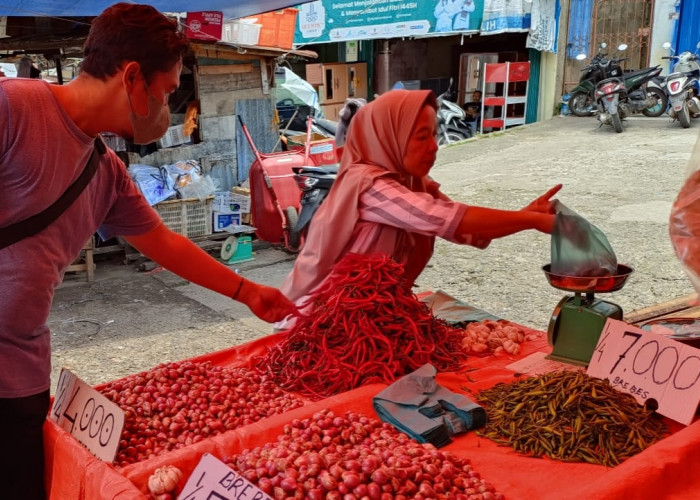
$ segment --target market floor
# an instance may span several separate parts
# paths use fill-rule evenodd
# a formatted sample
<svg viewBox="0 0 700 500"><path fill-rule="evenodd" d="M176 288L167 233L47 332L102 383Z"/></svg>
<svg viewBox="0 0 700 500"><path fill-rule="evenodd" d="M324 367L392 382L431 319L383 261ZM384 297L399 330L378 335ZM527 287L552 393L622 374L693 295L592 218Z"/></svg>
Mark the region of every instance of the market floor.
<svg viewBox="0 0 700 500"><path fill-rule="evenodd" d="M479 137L441 150L432 174L447 195L460 202L505 209L520 209L559 181L565 185L557 198L603 230L621 261L636 269L624 289L606 297L629 311L691 293L693 289L673 251L668 235L668 218L672 203L685 178L689 159L700 130L700 120L686 130L664 118L630 118L622 134L616 134L608 127L600 127L594 118L557 117L552 120ZM68 276L56 294L49 321L52 332L54 388L62 367L67 367L87 382L94 385L148 369L162 362L179 360L229 347L269 334L272 326L255 318L245 306L180 279L168 271L140 272L131 266L98 261L94 282L89 283L79 274ZM484 251L439 240L431 263L418 280L419 290L440 290L501 317L545 331L550 315L564 293L549 286L540 267L549 262L550 240L546 235L530 231L495 241ZM278 287L292 267L294 256L277 248L264 248L256 252L254 261L237 266L245 278Z"/></svg>

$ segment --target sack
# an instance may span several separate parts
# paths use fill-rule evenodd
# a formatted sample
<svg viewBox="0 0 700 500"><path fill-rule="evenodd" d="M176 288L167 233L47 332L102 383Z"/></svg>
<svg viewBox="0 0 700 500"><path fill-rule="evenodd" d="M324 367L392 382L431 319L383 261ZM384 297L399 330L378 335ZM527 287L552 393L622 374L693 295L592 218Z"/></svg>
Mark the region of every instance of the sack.
<svg viewBox="0 0 700 500"><path fill-rule="evenodd" d="M604 233L598 228L557 200L555 221L551 239L551 273L566 276L580 276L593 277L614 275L617 271L617 258Z"/></svg>

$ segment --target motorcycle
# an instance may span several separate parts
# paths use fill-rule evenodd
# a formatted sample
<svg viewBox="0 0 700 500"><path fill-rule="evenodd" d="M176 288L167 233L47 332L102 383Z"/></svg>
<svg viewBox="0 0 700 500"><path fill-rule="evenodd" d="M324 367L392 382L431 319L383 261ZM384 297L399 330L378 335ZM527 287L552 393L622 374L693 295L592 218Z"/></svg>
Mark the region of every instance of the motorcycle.
<svg viewBox="0 0 700 500"><path fill-rule="evenodd" d="M662 58L675 61L672 72L665 78L664 85L669 98L668 114L673 119L677 119L683 128L689 128L691 118L700 115L700 66L698 62L699 58L697 53L700 48L700 41L696 47L696 54L686 51L678 55L671 54ZM665 42L662 47L667 50L672 50L670 42Z"/></svg>
<svg viewBox="0 0 700 500"><path fill-rule="evenodd" d="M470 138L474 135L474 131L471 126L466 120L466 112L457 104L451 100L452 92L452 78L450 82L448 89L437 97L438 109L437 113L438 125L438 145L440 146L457 142Z"/></svg>
<svg viewBox="0 0 700 500"><path fill-rule="evenodd" d="M334 165L312 166L306 166L292 167L298 187L301 191L300 211L297 219L290 231L290 246L297 248L301 248L310 222L317 209L325 199L337 177L339 164Z"/></svg>
<svg viewBox="0 0 700 500"><path fill-rule="evenodd" d="M608 59L606 54L601 52L607 45L602 43L597 54L593 57L590 64L584 68L579 85L571 91L568 105L571 113L577 116L587 116L593 113L594 90L600 81L610 78L618 77L623 79L627 93L626 96L624 116L639 112L648 117L657 117L662 115L667 106L668 98L661 85L659 77L662 70L660 66L651 67L635 71L623 71L619 64L629 58L616 58ZM623 51L627 49L627 44L622 44L618 47L618 51ZM581 60L585 59L585 54L579 54L576 59Z"/></svg>
<svg viewBox="0 0 700 500"><path fill-rule="evenodd" d="M292 215L293 223L290 224L289 239L291 248L300 249L303 245L310 222L320 205L324 201L337 177L339 164L315 166L311 165L292 167L296 183L301 192L300 209L298 215L295 211ZM367 103L364 99L351 99L346 100L343 109L340 113L340 119L333 131L338 161L340 161L344 147L348 128L351 121L361 107Z"/></svg>
<svg viewBox="0 0 700 500"><path fill-rule="evenodd" d="M616 133L623 132L622 121L622 115L623 111L619 106L621 98L623 99L626 94L625 84L623 78L611 78L600 81L597 85L594 92L598 111L598 120L603 124L612 125Z"/></svg>

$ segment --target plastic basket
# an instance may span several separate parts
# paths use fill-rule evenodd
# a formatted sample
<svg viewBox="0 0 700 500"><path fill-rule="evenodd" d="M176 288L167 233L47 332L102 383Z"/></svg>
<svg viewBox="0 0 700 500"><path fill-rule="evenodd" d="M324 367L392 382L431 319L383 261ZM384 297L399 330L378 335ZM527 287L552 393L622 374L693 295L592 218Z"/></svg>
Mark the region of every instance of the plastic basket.
<svg viewBox="0 0 700 500"><path fill-rule="evenodd" d="M262 27L259 36L258 46L277 47L285 49L291 49L293 44L297 16L298 10L294 8L286 8L281 10L264 13L257 16L258 22Z"/></svg>
<svg viewBox="0 0 700 500"><path fill-rule="evenodd" d="M235 20L225 22L223 32L222 40L230 43L248 45L257 45L259 40L260 33L262 26L258 24L247 23Z"/></svg>
<svg viewBox="0 0 700 500"><path fill-rule="evenodd" d="M167 201L154 205L154 207L167 227L177 233L189 237L212 235L212 230L213 212L212 207L214 196L210 196L205 200L201 200L194 198Z"/></svg>

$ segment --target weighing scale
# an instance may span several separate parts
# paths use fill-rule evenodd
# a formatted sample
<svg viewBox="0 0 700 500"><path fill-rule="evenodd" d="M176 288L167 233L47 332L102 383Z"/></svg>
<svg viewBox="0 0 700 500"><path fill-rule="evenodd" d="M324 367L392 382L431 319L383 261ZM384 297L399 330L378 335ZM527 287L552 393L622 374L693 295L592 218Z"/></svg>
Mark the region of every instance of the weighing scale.
<svg viewBox="0 0 700 500"><path fill-rule="evenodd" d="M557 275L551 272L551 264L542 267L549 284L555 288L575 294L563 297L554 310L548 326L548 341L554 350L546 358L586 367L590 361L605 324L608 318L623 320L623 311L619 305L595 298L595 293L608 293L622 289L633 268L619 263L615 275L591 277Z"/></svg>
<svg viewBox="0 0 700 500"><path fill-rule="evenodd" d="M231 225L223 228L223 230L232 234L223 242L221 250L221 258L226 264L230 265L254 260L252 248L252 238L244 233L249 233L254 232L256 228L245 225Z"/></svg>

